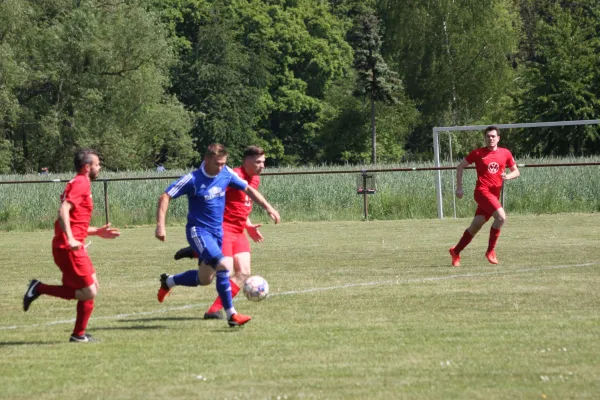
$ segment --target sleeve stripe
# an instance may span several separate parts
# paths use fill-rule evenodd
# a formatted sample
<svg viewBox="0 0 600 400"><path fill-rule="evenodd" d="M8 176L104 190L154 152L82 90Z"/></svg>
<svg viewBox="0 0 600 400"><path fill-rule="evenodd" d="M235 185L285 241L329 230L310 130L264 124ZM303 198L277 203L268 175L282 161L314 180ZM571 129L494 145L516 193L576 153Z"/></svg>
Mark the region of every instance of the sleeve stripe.
<svg viewBox="0 0 600 400"><path fill-rule="evenodd" d="M171 188L167 193L168 195L172 197L177 194L182 188L185 184L191 180L192 176L193 175L189 174L177 181L176 185Z"/></svg>

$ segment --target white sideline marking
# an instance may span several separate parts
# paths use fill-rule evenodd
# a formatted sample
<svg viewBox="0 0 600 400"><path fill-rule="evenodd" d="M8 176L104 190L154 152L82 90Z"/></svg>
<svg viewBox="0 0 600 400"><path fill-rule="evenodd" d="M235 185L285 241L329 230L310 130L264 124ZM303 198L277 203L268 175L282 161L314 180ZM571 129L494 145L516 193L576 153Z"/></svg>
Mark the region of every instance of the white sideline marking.
<svg viewBox="0 0 600 400"><path fill-rule="evenodd" d="M269 294L269 297L301 294L357 287L386 285L441 281L444 280L464 278L483 277L498 275L507 275L513 273L522 273L544 271L560 269L588 267L589 266L600 265L600 261L582 264L553 266L536 268L527 268L515 270L495 271L491 272L471 273L408 279L400 279L384 281L377 281L358 283L352 283L341 285L284 292L280 293ZM208 303L195 304L143 312L119 314L110 316L93 317L93 321L104 320L116 320L125 318L151 315L204 307L208 307ZM71 324L75 322L74 317L73 319L53 321L50 322L27 325L0 326L0 330L43 327L62 324Z"/></svg>

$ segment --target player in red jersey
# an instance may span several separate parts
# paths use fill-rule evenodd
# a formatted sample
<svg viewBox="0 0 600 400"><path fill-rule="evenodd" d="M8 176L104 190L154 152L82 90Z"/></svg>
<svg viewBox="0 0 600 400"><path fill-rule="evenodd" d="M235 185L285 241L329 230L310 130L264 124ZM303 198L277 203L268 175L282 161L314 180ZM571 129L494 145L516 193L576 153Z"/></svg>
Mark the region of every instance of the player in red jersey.
<svg viewBox="0 0 600 400"><path fill-rule="evenodd" d="M60 198L61 203L54 226L54 237L52 243L52 250L55 263L62 272L62 285L47 285L37 280L31 280L23 299L23 305L24 311L28 311L31 303L41 295L47 295L68 300L77 299L77 314L74 329L69 342L91 342L96 340L85 331L94 307L94 299L98 291L98 283L94 267L87 253L85 240L88 235L95 235L108 239L117 238L120 234L118 229L112 228L107 224L99 228L91 227L90 222L93 209L93 204L91 190L91 180L96 179L101 168L97 153L90 149L82 149L76 153L74 161L75 169L78 173L72 180L68 182Z"/></svg>
<svg viewBox="0 0 600 400"><path fill-rule="evenodd" d="M252 201L245 192L229 187L226 192L226 202L224 214L222 251L224 256L233 258L233 262L235 274L230 280L231 284L232 297L235 297L244 281L251 275L251 251L249 242L244 232L245 229L254 242L262 242L264 238L259 230L261 224L252 224L249 218L252 208ZM261 147L251 146L244 150L242 166L234 169L238 176L248 182L249 186L258 189L260 182L260 174L264 171L265 153ZM220 298L218 297L204 315L204 319L223 319L221 311L223 307ZM183 258L193 258L197 257L190 246L179 250L175 255L176 260Z"/></svg>
<svg viewBox="0 0 600 400"><path fill-rule="evenodd" d="M490 230L489 244L486 253L486 257L491 264L499 264L495 252L495 247L499 237L501 228L507 219L506 214L499 200L500 193L502 189L503 181L514 179L521 175L511 153L508 149L497 147L500 137L498 128L494 126L489 126L484 131L486 147L475 149L457 165L457 182L456 195L459 199L463 197L462 181L464 168L475 162L477 174L477 180L474 197L478 205L473 221L464 233L457 245L449 249L452 260L452 265L456 267L460 266L460 252L466 247L481 228L493 216L494 221ZM507 175L506 170L507 166L510 171Z"/></svg>

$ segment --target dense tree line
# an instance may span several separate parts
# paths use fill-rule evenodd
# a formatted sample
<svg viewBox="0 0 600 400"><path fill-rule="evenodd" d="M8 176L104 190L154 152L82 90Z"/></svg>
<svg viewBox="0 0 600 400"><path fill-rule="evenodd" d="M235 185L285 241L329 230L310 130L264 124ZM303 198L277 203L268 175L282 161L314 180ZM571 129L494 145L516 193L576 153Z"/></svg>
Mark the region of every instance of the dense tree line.
<svg viewBox="0 0 600 400"><path fill-rule="evenodd" d="M87 146L99 149L107 169L138 169L163 164L168 168L189 166L199 161L198 151L214 140L228 145L235 160L244 146L255 143L267 148L270 164L394 162L409 158L430 159L432 126L588 119L598 118L600 107L600 4L595 0L410 0L1 0L0 11L0 172L30 172L47 166L56 171L69 169L74 148ZM509 131L503 139L518 154L546 155L593 154L600 153L600 128L593 126ZM454 151L461 154L480 142L478 134L455 134Z"/></svg>

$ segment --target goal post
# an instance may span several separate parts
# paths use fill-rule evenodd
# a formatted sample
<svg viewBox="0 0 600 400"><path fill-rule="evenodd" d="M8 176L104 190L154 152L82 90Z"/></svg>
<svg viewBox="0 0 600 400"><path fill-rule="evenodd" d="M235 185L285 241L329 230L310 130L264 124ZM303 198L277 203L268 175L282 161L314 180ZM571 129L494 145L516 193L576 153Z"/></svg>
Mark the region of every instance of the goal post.
<svg viewBox="0 0 600 400"><path fill-rule="evenodd" d="M441 132L464 131L475 131L480 130L482 131L490 125L494 125L500 129L513 128L537 128L542 127L565 126L588 125L600 124L600 119L594 120L559 121L551 122L526 123L504 124L475 125L459 126L433 127L434 164L437 169L436 174L436 180L435 184L436 188L436 193L438 217L440 219L444 219L443 203L442 184L440 156L439 133Z"/></svg>

